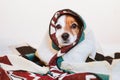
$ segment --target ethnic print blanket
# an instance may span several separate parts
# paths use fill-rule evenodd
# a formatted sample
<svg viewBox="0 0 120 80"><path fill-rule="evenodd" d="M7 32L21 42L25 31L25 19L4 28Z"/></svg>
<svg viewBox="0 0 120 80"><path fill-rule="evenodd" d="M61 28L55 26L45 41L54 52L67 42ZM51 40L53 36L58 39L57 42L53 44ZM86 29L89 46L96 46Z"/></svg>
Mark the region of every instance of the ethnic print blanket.
<svg viewBox="0 0 120 80"><path fill-rule="evenodd" d="M18 55L1 55L0 58L0 80L119 80L118 75L120 75L119 67L120 67L119 53L114 54L114 57L108 56L104 56L103 54L97 53L91 48L92 44L92 42L90 44L91 46L84 49L79 47L84 43L84 40L88 41L88 42L91 40L87 40L86 39L86 35L85 35L84 31L86 28L86 26L83 20L78 14L71 10L67 9L62 9L64 10L57 11L52 18L50 22L49 29L49 35L45 40L49 42L50 43L45 42L36 52L36 50L29 46L16 47L16 51L20 52L19 53ZM60 46L57 40L55 35L56 33L56 28L55 24L58 18L62 15L66 15L67 14L71 15L74 17L79 19L77 20L81 22L80 30L79 34L77 35L77 39L71 44L67 46L61 47ZM74 61L76 56L72 56L69 60L67 56L71 55L72 52L75 52L76 49L78 51L76 54L77 54L76 59L79 61ZM79 53L80 50L81 51L85 50L83 51L85 51L83 55L82 52ZM51 40L50 41L46 39L48 38ZM48 45L46 47L46 44L50 44ZM94 54L94 57L90 57L93 56ZM94 41L95 40L93 40L90 41ZM78 62L81 61L83 62Z"/></svg>

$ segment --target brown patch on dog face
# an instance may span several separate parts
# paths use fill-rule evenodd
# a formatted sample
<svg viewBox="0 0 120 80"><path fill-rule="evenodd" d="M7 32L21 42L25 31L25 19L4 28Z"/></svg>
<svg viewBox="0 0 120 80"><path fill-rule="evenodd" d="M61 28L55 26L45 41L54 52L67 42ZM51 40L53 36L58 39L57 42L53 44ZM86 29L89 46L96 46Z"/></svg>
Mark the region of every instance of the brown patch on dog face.
<svg viewBox="0 0 120 80"><path fill-rule="evenodd" d="M69 31L71 34L76 35L79 33L79 30L77 21L75 20L76 19L71 16L67 15L66 17L65 24L66 22L64 29L65 31Z"/></svg>

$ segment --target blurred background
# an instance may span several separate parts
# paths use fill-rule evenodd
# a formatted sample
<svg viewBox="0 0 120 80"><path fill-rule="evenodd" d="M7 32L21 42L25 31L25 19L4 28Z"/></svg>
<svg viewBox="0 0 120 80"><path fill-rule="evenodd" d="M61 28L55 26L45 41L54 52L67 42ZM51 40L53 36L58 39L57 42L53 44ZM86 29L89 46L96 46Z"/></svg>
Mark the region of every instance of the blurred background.
<svg viewBox="0 0 120 80"><path fill-rule="evenodd" d="M88 27L90 27L93 31L97 40L100 42L101 46L106 53L120 52L120 4L120 0L70 0L41 0L0 0L0 51L1 53L7 50L8 46L15 45L23 43L27 43L34 46L36 48L38 48L43 37L46 32L47 30L48 32L49 23L51 18L55 12L61 9L68 8L73 10L82 16L86 23Z"/></svg>

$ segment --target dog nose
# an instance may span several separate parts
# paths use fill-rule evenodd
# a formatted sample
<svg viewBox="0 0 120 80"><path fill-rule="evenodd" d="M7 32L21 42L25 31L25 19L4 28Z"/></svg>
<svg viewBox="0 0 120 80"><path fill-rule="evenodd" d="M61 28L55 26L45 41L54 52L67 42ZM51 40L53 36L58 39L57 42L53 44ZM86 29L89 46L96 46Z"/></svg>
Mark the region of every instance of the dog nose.
<svg viewBox="0 0 120 80"><path fill-rule="evenodd" d="M67 40L69 38L69 34L67 33L63 33L62 36L63 40Z"/></svg>

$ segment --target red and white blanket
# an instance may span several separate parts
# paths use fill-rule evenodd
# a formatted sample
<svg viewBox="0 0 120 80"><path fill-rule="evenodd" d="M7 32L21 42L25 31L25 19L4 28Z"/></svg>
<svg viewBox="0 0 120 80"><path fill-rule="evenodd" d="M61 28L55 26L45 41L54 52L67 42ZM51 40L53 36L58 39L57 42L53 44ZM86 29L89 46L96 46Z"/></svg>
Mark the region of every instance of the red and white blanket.
<svg viewBox="0 0 120 80"><path fill-rule="evenodd" d="M87 72L83 73L67 74L68 73L63 74L56 78L54 77L50 74L49 74L48 70L49 71L47 67L41 67L34 63L20 56L14 55L1 55L0 60L0 80L75 80L73 79L78 80L107 80L107 78L105 79L100 79L101 76L105 77L103 75L90 73Z"/></svg>
<svg viewBox="0 0 120 80"><path fill-rule="evenodd" d="M20 52L20 55L1 55L0 58L0 80L109 80L111 75L111 72L112 68L110 68L109 63L106 61L102 61L98 62L99 61L92 62L88 62L90 61L99 60L100 57L94 59L89 56L93 54L89 54L91 53L95 53L95 51L93 49L94 45L93 44L94 40L88 40L89 38L94 39L90 37L92 36L90 34L89 37L85 37L84 30L86 27L85 23L79 15L73 11L68 9L64 9L57 12L55 14L52 18L50 22L49 32L49 36L43 41L48 41L49 43L46 42L42 44L40 48L37 53L32 53L26 54L26 51L29 51L28 47L23 47L28 50L24 51L19 48L15 48ZM67 46L61 47L60 47L55 36L56 33L55 28L56 27L55 24L60 15L66 15L64 14L69 14L78 18L79 18L80 23L82 20L82 28L78 28L81 29L78 31L80 31L75 42ZM40 59L37 60L39 61L35 63L36 59L35 55ZM50 43L47 39L50 37ZM103 57L102 56L103 60L105 60L105 57ZM117 69L119 66L120 65L117 65ZM46 67L42 66L45 65L46 65ZM84 61L84 63L81 62Z"/></svg>

